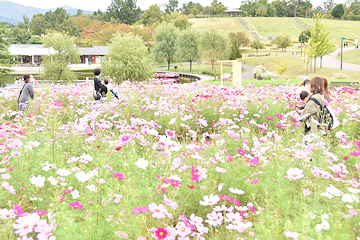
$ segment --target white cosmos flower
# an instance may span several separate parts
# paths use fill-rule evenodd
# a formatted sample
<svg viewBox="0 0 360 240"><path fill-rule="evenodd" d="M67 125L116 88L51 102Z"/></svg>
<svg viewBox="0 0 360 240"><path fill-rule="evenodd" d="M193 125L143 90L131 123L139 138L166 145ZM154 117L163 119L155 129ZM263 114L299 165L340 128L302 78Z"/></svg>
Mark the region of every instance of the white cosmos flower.
<svg viewBox="0 0 360 240"><path fill-rule="evenodd" d="M205 195L204 198L203 196L204 201L200 201L200 204L204 206L213 205L218 204L216 203L220 200L219 196L215 195L215 196L212 194L210 194L210 196Z"/></svg>
<svg viewBox="0 0 360 240"><path fill-rule="evenodd" d="M322 214L321 216L321 220L324 221L327 219L329 219L329 215L327 214Z"/></svg>
<svg viewBox="0 0 360 240"><path fill-rule="evenodd" d="M329 222L328 222L325 220L323 220L321 224L322 228L322 229L327 231L331 229L330 228Z"/></svg>
<svg viewBox="0 0 360 240"><path fill-rule="evenodd" d="M87 185L86 188L90 191L95 192L96 190L96 188L94 184L90 184L92 185Z"/></svg>
<svg viewBox="0 0 360 240"><path fill-rule="evenodd" d="M235 194L236 194L240 195L246 193L244 191L236 188L235 189L232 187L228 189L230 190L229 191Z"/></svg>
<svg viewBox="0 0 360 240"><path fill-rule="evenodd" d="M80 191L75 190L71 192L72 197L75 199L79 198L80 197L79 192Z"/></svg>
<svg viewBox="0 0 360 240"><path fill-rule="evenodd" d="M90 176L83 171L75 173L75 178L76 176L77 180L82 182L83 183L88 180L89 180Z"/></svg>
<svg viewBox="0 0 360 240"><path fill-rule="evenodd" d="M37 177L33 176L30 180L31 184L36 186L37 187L43 187L45 182L46 178L40 175Z"/></svg>
<svg viewBox="0 0 360 240"><path fill-rule="evenodd" d="M52 176L51 176L47 178L47 182L48 180L53 186L57 185L58 181L59 180L57 180Z"/></svg>
<svg viewBox="0 0 360 240"><path fill-rule="evenodd" d="M62 169L58 169L56 172L57 174L64 177L65 176L67 176L71 174L71 171L64 168Z"/></svg>
<svg viewBox="0 0 360 240"><path fill-rule="evenodd" d="M135 164L136 166L145 170L147 167L149 163L148 162L148 161L143 158L140 158Z"/></svg>

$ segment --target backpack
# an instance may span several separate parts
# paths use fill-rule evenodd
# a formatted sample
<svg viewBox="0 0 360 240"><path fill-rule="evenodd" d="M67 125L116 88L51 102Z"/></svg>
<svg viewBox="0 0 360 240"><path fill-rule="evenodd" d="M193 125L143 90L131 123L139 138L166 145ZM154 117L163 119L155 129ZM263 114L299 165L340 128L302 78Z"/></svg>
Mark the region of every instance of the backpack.
<svg viewBox="0 0 360 240"><path fill-rule="evenodd" d="M320 108L320 116L319 123L326 126L326 128L324 129L326 132L331 130L333 126L334 122L334 121L333 117L329 110L326 106L327 105L323 106L315 99L313 98L310 98L309 101L311 100L315 102ZM320 127L319 128L320 130Z"/></svg>

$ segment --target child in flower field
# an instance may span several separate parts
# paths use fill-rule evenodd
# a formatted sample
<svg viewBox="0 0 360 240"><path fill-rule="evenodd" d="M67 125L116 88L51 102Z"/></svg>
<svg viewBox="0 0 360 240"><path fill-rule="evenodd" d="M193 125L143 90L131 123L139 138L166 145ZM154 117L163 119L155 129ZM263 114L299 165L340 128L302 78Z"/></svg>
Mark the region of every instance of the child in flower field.
<svg viewBox="0 0 360 240"><path fill-rule="evenodd" d="M97 102L98 101L102 102L102 92L108 91L107 90L107 88L101 83L100 78L101 73L101 69L97 68L93 70L94 76L95 74L94 81L94 98Z"/></svg>
<svg viewBox="0 0 360 240"><path fill-rule="evenodd" d="M310 93L310 81L311 80L308 79L304 80L300 87L296 90L296 93L299 94L304 91L308 91L306 92Z"/></svg>
<svg viewBox="0 0 360 240"><path fill-rule="evenodd" d="M302 91L300 94L300 97L301 101L297 102L295 105L295 109L297 113L301 114L305 108L307 102L310 97L310 93L306 91Z"/></svg>
<svg viewBox="0 0 360 240"><path fill-rule="evenodd" d="M119 98L118 99L118 94L117 90L115 90L112 84L108 82L110 81L108 79L104 79L102 82L102 84L106 87L106 91L103 91L102 93L102 97L105 98L108 91L109 90L111 91L113 99L115 96L118 100Z"/></svg>

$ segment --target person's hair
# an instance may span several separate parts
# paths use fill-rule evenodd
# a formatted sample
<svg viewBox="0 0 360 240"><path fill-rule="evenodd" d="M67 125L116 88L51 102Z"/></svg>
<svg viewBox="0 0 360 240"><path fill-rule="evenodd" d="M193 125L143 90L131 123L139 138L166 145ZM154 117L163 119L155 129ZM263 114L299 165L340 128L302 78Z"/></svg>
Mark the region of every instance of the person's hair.
<svg viewBox="0 0 360 240"><path fill-rule="evenodd" d="M309 81L311 80L308 79L304 80L302 85L304 86L309 83L311 82Z"/></svg>
<svg viewBox="0 0 360 240"><path fill-rule="evenodd" d="M31 75L32 74L27 74L23 76L23 78L26 84L27 83L30 81Z"/></svg>
<svg viewBox="0 0 360 240"><path fill-rule="evenodd" d="M93 71L93 72L95 76L99 76L101 73L101 69L97 68L96 67Z"/></svg>
<svg viewBox="0 0 360 240"><path fill-rule="evenodd" d="M330 102L330 99L328 86L328 82L326 78L322 78L324 87L324 94L326 98L327 101Z"/></svg>
<svg viewBox="0 0 360 240"><path fill-rule="evenodd" d="M109 83L108 79L104 79L105 86L106 85Z"/></svg>
<svg viewBox="0 0 360 240"><path fill-rule="evenodd" d="M300 94L300 99L303 100L309 96L309 93L306 91L302 91Z"/></svg>
<svg viewBox="0 0 360 240"><path fill-rule="evenodd" d="M310 92L314 94L323 94L324 92L324 88L323 79L319 77L315 77L310 80Z"/></svg>

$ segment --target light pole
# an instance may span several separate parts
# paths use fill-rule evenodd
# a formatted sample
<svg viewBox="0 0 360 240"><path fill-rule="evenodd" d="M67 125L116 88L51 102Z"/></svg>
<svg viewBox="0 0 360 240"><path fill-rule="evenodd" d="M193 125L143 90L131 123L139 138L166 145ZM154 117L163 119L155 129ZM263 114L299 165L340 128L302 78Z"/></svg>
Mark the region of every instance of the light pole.
<svg viewBox="0 0 360 240"><path fill-rule="evenodd" d="M303 36L306 34L302 33L301 36L301 56L302 54L302 47L303 43L302 45L303 41Z"/></svg>
<svg viewBox="0 0 360 240"><path fill-rule="evenodd" d="M341 40L341 71L342 69L342 62L343 48L343 42L344 38L345 40L349 38L346 37L342 37Z"/></svg>

